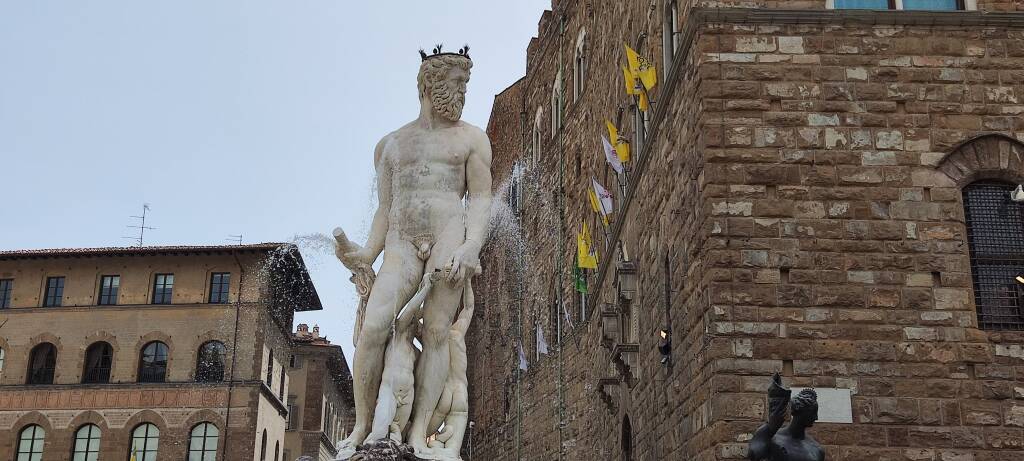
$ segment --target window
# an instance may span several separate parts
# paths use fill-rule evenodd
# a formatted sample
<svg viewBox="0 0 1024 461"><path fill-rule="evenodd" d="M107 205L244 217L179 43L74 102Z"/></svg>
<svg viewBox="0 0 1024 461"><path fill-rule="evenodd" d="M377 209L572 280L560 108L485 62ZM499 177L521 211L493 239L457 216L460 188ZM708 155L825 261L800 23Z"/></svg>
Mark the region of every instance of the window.
<svg viewBox="0 0 1024 461"><path fill-rule="evenodd" d="M586 29L581 29L576 42L574 61L573 86L573 91L574 101L578 101L582 95L587 68L587 60L585 43L586 33Z"/></svg>
<svg viewBox="0 0 1024 461"><path fill-rule="evenodd" d="M543 114L542 108L538 108L535 117L532 135L532 160L533 165L537 165L539 163L542 149L542 136L541 132L542 128Z"/></svg>
<svg viewBox="0 0 1024 461"><path fill-rule="evenodd" d="M295 396L289 396L287 407L288 411L288 418L287 423L286 430L294 430L298 428L299 415L298 414L298 407L296 403L297 397Z"/></svg>
<svg viewBox="0 0 1024 461"><path fill-rule="evenodd" d="M157 457L159 440L159 429L154 424L148 423L143 423L135 428L132 432L132 443L129 454L129 458L134 455L136 461L156 461Z"/></svg>
<svg viewBox="0 0 1024 461"><path fill-rule="evenodd" d="M213 273L211 276L210 288L209 303L214 304L225 304L229 302L230 273Z"/></svg>
<svg viewBox="0 0 1024 461"><path fill-rule="evenodd" d="M174 274L156 274L154 279L153 304L170 304L172 301L174 278Z"/></svg>
<svg viewBox="0 0 1024 461"><path fill-rule="evenodd" d="M46 291L44 299L44 307L50 307L61 306L63 295L64 282L65 278L61 276L59 277L48 277L46 283Z"/></svg>
<svg viewBox="0 0 1024 461"><path fill-rule="evenodd" d="M281 367L278 394L279 400L284 401L284 396L286 384L286 371L284 367Z"/></svg>
<svg viewBox="0 0 1024 461"><path fill-rule="evenodd" d="M99 427L94 424L87 424L80 427L75 433L75 438L72 450L72 461L98 461L99 454L100 438L101 433Z"/></svg>
<svg viewBox="0 0 1024 461"><path fill-rule="evenodd" d="M138 382L147 383L152 383L165 382L168 356L168 349L165 343L158 341L154 341L145 345L141 353L138 375Z"/></svg>
<svg viewBox="0 0 1024 461"><path fill-rule="evenodd" d="M195 380L198 382L219 382L224 380L226 350L224 344L218 341L208 341L201 346L197 355L196 375Z"/></svg>
<svg viewBox="0 0 1024 461"><path fill-rule="evenodd" d="M219 431L214 424L208 422L204 422L197 425L192 429L189 444L188 461L216 461L217 450L219 435Z"/></svg>
<svg viewBox="0 0 1024 461"><path fill-rule="evenodd" d="M975 299L980 328L991 330L1024 330L1024 300L1024 285L1017 281L1017 277L1024 274L1024 205L1011 201L1010 194L1015 185L994 181L978 181L963 188L963 197Z"/></svg>
<svg viewBox="0 0 1024 461"><path fill-rule="evenodd" d="M4 349L0 348L0 376L2 376L2 374L4 366L5 357L5 353Z"/></svg>
<svg viewBox="0 0 1024 461"><path fill-rule="evenodd" d="M665 11L665 20L663 26L663 38L664 60L663 71L666 78L672 66L679 45L681 30L680 31L678 0L670 0L666 6Z"/></svg>
<svg viewBox="0 0 1024 461"><path fill-rule="evenodd" d="M561 84L562 76L560 70L553 83L551 99L551 137L554 138L558 133L562 125L562 89Z"/></svg>
<svg viewBox="0 0 1024 461"><path fill-rule="evenodd" d="M13 287L13 279L0 279L0 308L7 308L11 307L11 302Z"/></svg>
<svg viewBox="0 0 1024 461"><path fill-rule="evenodd" d="M112 348L110 344L105 342L96 342L89 346L86 352L85 362L82 380L83 383L109 383L112 364Z"/></svg>
<svg viewBox="0 0 1024 461"><path fill-rule="evenodd" d="M99 305L117 305L120 278L118 275L107 275L101 277L99 297Z"/></svg>
<svg viewBox="0 0 1024 461"><path fill-rule="evenodd" d="M974 9L974 2L967 0L828 0L831 7L835 9L858 9L891 10L895 9L904 10L957 10Z"/></svg>
<svg viewBox="0 0 1024 461"><path fill-rule="evenodd" d="M279 441L275 442L274 455L273 460L275 461L279 461L279 457L280 451Z"/></svg>
<svg viewBox="0 0 1024 461"><path fill-rule="evenodd" d="M25 427L20 433L18 440L16 461L41 461L43 452L44 445L45 431L41 426L33 424Z"/></svg>
<svg viewBox="0 0 1024 461"><path fill-rule="evenodd" d="M262 432L261 444L260 453L260 461L266 461L267 439L267 432L265 428Z"/></svg>
<svg viewBox="0 0 1024 461"><path fill-rule="evenodd" d="M273 381L273 372L274 366L273 353L273 349L270 349L268 353L267 359L267 363L266 376L265 381L268 388L272 387Z"/></svg>
<svg viewBox="0 0 1024 461"><path fill-rule="evenodd" d="M53 384L57 351L54 345L50 343L41 343L33 348L30 353L29 366L27 380L27 384Z"/></svg>

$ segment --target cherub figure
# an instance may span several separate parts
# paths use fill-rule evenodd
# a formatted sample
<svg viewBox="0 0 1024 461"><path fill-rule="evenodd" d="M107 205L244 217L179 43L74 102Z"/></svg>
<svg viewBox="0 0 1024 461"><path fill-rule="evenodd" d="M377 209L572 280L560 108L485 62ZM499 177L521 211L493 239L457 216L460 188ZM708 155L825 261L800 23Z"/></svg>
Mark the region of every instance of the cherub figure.
<svg viewBox="0 0 1024 461"><path fill-rule="evenodd" d="M430 290L434 279L440 276L438 272L428 272L423 276L418 289L412 297L396 315L394 322L394 333L385 350L384 362L385 366L377 398L372 428L367 440L372 441L388 437L399 443L403 442L403 433L411 415L415 393L414 370L418 352L413 343L413 339L417 337L422 313L422 305Z"/></svg>
<svg viewBox="0 0 1024 461"><path fill-rule="evenodd" d="M449 330L448 343L451 356L448 374L440 399L428 426L431 434L436 433L441 428L435 439L429 443L430 451L417 455L428 459L450 461L461 460L460 453L468 420L467 350L466 352L465 336L471 322L474 310L474 296L470 280L466 281L462 298L463 307L456 320Z"/></svg>
<svg viewBox="0 0 1024 461"><path fill-rule="evenodd" d="M817 393L812 389L805 389L790 399L792 391L782 385L780 374L775 373L769 391L769 413L767 422L758 429L748 444L748 458L753 461L825 461L825 453L818 442L806 434L806 429L812 427L818 416ZM781 427L785 421L787 402L791 408L792 420L787 426Z"/></svg>

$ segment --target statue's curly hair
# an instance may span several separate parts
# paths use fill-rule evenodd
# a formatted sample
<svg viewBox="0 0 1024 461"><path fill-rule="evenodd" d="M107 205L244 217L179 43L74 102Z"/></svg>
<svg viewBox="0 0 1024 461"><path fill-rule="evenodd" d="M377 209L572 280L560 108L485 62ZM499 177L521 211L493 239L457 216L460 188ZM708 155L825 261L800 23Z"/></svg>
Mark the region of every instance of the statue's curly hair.
<svg viewBox="0 0 1024 461"><path fill-rule="evenodd" d="M464 55L460 55L450 54L430 58L422 61L417 78L420 99L428 94L429 88L444 78L449 68L454 67L459 67L469 72L473 65L472 60Z"/></svg>
<svg viewBox="0 0 1024 461"><path fill-rule="evenodd" d="M817 399L817 393L812 389L803 389L796 395L791 398L790 406L792 414L801 414L810 409L817 411L818 406Z"/></svg>

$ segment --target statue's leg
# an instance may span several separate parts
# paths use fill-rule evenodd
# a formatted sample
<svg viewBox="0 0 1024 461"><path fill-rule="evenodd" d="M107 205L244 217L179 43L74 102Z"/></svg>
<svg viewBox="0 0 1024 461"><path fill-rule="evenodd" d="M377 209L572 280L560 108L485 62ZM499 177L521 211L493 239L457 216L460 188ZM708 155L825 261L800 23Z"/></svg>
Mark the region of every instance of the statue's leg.
<svg viewBox="0 0 1024 461"><path fill-rule="evenodd" d="M416 255L416 249L410 242L396 238L387 238L383 262L370 293L363 322L353 360L353 385L356 419L351 435L339 447L339 459L364 441L370 431L375 403L383 369L383 355L396 310L402 307L415 291L422 276L422 263Z"/></svg>
<svg viewBox="0 0 1024 461"><path fill-rule="evenodd" d="M424 304L422 338L423 351L417 364L414 403L409 435L406 442L420 452L427 451L426 437L427 427L437 405L448 375L450 354L448 342L449 333L456 311L460 305L463 289L445 281L434 285ZM463 231L444 233L442 239L436 244L427 265L427 270L443 267L449 263L453 252L464 240Z"/></svg>
<svg viewBox="0 0 1024 461"><path fill-rule="evenodd" d="M387 437L389 433L391 424L394 420L397 408L399 404L390 385L386 383L382 383L380 387L374 413L371 432L366 438L371 441L382 439Z"/></svg>

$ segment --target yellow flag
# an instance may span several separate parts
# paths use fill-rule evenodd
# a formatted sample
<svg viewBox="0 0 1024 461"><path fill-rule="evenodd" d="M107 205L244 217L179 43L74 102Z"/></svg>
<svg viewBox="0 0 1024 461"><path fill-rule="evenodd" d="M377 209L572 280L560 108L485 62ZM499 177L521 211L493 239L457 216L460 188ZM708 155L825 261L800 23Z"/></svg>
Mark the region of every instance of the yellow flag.
<svg viewBox="0 0 1024 461"><path fill-rule="evenodd" d="M583 232L577 234L577 249L578 247L577 257L578 267L589 269L597 269L597 255L591 250L589 230L584 222Z"/></svg>
<svg viewBox="0 0 1024 461"><path fill-rule="evenodd" d="M130 461L137 461L137 450L133 448L132 454L130 458Z"/></svg>
<svg viewBox="0 0 1024 461"><path fill-rule="evenodd" d="M649 100L646 91L640 91L638 106L642 112L647 112L649 107Z"/></svg>
<svg viewBox="0 0 1024 461"><path fill-rule="evenodd" d="M636 80L634 74L629 71L626 67L622 67L627 95L637 95Z"/></svg>
<svg viewBox="0 0 1024 461"><path fill-rule="evenodd" d="M641 56L634 50L627 45L625 45L629 70L633 74L634 78L639 78L643 85L648 91L654 88L657 83L656 67L646 58Z"/></svg>
<svg viewBox="0 0 1024 461"><path fill-rule="evenodd" d="M610 121L606 120L606 124L608 129L610 139L621 162L628 162L630 158L630 143L620 139L616 128Z"/></svg>
<svg viewBox="0 0 1024 461"><path fill-rule="evenodd" d="M602 224L607 227L610 224L606 215L602 210L602 208L598 200L599 200L594 190L592 188L588 190L588 195L591 207L594 212L599 214L602 220Z"/></svg>

